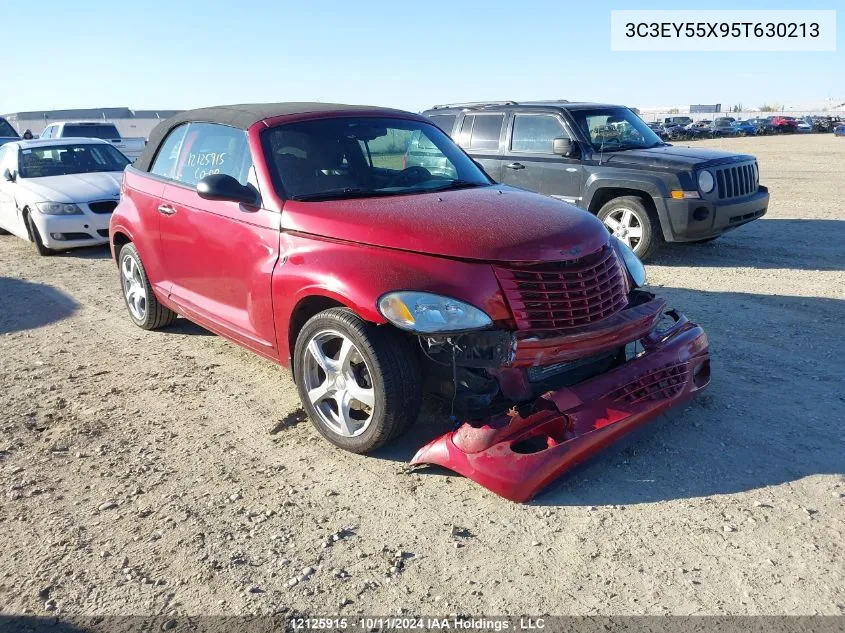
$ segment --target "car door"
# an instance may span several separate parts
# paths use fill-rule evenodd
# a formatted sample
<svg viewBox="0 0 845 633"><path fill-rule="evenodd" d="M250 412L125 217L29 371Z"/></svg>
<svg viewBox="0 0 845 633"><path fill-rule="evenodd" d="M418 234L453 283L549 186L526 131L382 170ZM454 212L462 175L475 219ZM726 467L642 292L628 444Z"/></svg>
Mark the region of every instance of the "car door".
<svg viewBox="0 0 845 633"><path fill-rule="evenodd" d="M501 182L502 176L502 141L504 126L505 114L501 112L485 112L481 113L466 113L457 132L457 143L466 150L469 155L481 165L488 175L497 182Z"/></svg>
<svg viewBox="0 0 845 633"><path fill-rule="evenodd" d="M27 232L17 208L15 197L15 191L18 186L17 181L9 181L2 175L8 170L10 174L17 176L17 160L18 146L14 144L6 144L0 148L0 227L20 237L27 239Z"/></svg>
<svg viewBox="0 0 845 633"><path fill-rule="evenodd" d="M576 204L580 203L585 176L580 154L569 158L553 154L553 139L559 137L571 138L562 121L556 114L516 112L509 127L505 151L502 183L549 195ZM577 144L572 146L577 153Z"/></svg>
<svg viewBox="0 0 845 633"><path fill-rule="evenodd" d="M160 239L171 299L186 314L212 330L234 339L266 356L278 357L270 289L272 271L278 258L280 234L280 215L261 206L253 207L237 202L205 200L198 195L196 185L204 176L218 173L230 175L243 184L249 183L258 188L246 133L242 130L223 125L207 123L189 123L172 180L165 186L160 207Z"/></svg>

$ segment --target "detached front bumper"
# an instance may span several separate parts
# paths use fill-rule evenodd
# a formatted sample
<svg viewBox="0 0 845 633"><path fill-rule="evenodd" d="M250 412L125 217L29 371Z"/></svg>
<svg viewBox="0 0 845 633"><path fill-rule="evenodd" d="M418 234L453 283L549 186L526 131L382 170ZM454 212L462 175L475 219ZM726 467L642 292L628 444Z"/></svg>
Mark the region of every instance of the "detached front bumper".
<svg viewBox="0 0 845 633"><path fill-rule="evenodd" d="M671 242L681 242L696 241L718 236L761 217L766 213L769 201L768 188L759 185L758 191L747 197L735 202L728 201L720 202L701 199L687 199L681 200L667 199L663 200L668 220L668 226L664 226L664 237Z"/></svg>
<svg viewBox="0 0 845 633"><path fill-rule="evenodd" d="M688 399L708 384L710 379L708 338L702 328L674 311L676 322L669 329L659 333L653 332L641 339L643 353L612 371L571 387L549 392L535 401L527 411L512 411L478 422L468 422L419 449L411 464L436 464L457 472L508 499L520 502L527 501L563 473L670 408Z"/></svg>

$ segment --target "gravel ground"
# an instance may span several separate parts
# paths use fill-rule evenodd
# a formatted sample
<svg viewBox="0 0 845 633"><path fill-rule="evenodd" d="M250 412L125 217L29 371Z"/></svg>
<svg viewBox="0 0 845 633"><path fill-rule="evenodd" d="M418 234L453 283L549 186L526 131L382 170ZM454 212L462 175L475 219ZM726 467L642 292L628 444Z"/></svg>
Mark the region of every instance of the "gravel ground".
<svg viewBox="0 0 845 633"><path fill-rule="evenodd" d="M405 463L421 443L444 429L441 412L429 404L411 435L376 456L355 456L330 448L304 419L288 372L183 320L164 332L148 333L132 326L119 295L116 268L103 248L39 258L29 244L9 236L0 237L0 614L244 614L329 612L379 614L844 614L845 574L842 551L845 512L845 361L845 139L815 136L716 140L698 144L754 152L773 197L767 217L705 246L667 247L649 267L651 284L711 334L714 382L702 397L654 422L624 446L612 449L569 475L529 505L515 505L445 471L410 471Z"/></svg>

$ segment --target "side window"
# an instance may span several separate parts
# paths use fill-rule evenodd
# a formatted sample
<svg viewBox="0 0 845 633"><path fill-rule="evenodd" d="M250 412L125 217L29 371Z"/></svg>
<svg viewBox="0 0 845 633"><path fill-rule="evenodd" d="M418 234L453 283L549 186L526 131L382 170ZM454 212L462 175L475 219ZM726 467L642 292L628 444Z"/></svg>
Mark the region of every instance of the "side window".
<svg viewBox="0 0 845 633"><path fill-rule="evenodd" d="M206 176L214 174L228 174L243 184L247 183L252 162L245 131L224 125L205 123L192 123L184 137L175 172L174 179L182 183L193 186Z"/></svg>
<svg viewBox="0 0 845 633"><path fill-rule="evenodd" d="M187 123L179 126L172 130L160 147L151 167L150 173L166 178L171 179L174 177L175 170L184 138L189 125Z"/></svg>
<svg viewBox="0 0 845 633"><path fill-rule="evenodd" d="M451 136L456 118L456 115L447 115L444 114L440 115L430 115L428 118L444 132Z"/></svg>
<svg viewBox="0 0 845 633"><path fill-rule="evenodd" d="M465 116L460 130L458 143L465 148L481 150L496 150L499 146L499 139L504 118L504 114L477 114Z"/></svg>
<svg viewBox="0 0 845 633"><path fill-rule="evenodd" d="M52 138L52 131L54 128L54 126L49 126L41 133L41 138Z"/></svg>
<svg viewBox="0 0 845 633"><path fill-rule="evenodd" d="M524 115L516 114L514 120L511 147L511 151L518 152L553 154L553 139L557 137L569 137L560 121L552 115Z"/></svg>

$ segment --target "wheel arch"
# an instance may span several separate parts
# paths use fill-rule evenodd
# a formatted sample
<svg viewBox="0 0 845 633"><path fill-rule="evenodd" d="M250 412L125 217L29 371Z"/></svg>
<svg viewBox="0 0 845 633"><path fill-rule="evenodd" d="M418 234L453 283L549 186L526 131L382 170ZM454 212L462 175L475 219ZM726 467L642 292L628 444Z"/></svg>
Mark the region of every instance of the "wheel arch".
<svg viewBox="0 0 845 633"><path fill-rule="evenodd" d="M287 334L287 350L286 359L292 374L295 368L291 358L293 354L298 336L306 322L314 316L319 313L332 308L347 308L359 316L361 316L353 307L336 296L331 296L327 293L313 293L300 297L292 309L288 319Z"/></svg>

